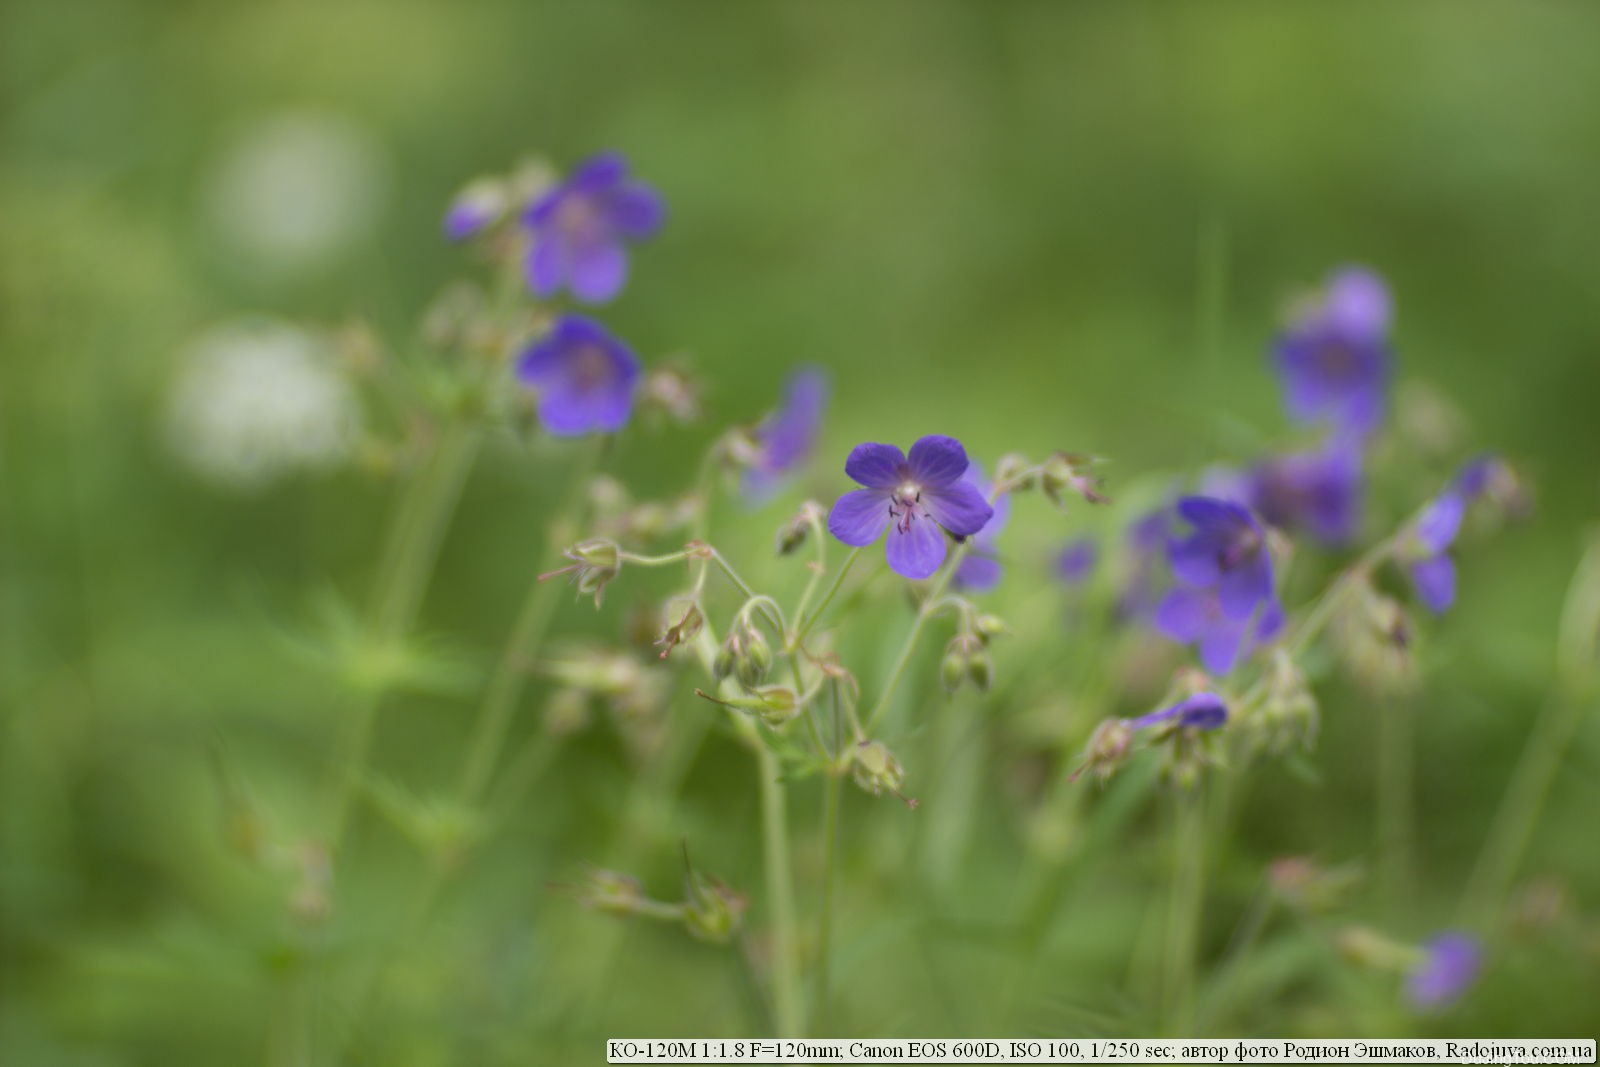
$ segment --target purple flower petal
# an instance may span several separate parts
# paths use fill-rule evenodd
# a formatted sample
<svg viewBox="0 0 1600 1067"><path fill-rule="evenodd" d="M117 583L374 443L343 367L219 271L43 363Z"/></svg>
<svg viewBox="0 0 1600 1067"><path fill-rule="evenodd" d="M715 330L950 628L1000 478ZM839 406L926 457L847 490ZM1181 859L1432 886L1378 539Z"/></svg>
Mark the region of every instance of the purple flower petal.
<svg viewBox="0 0 1600 1067"><path fill-rule="evenodd" d="M828 524L829 532L843 543L856 547L866 546L877 540L891 520L890 511L891 498L886 491L875 489L863 489L846 493L837 500L830 513Z"/></svg>
<svg viewBox="0 0 1600 1067"><path fill-rule="evenodd" d="M1098 557L1098 549L1096 543L1087 537L1069 543L1057 556L1054 567L1056 575L1061 581L1069 585L1081 584L1092 572Z"/></svg>
<svg viewBox="0 0 1600 1067"><path fill-rule="evenodd" d="M1423 959L1407 978L1406 997L1415 1008L1425 1011L1442 1010L1461 997L1475 981L1482 965L1482 950L1476 939L1466 933L1448 932L1434 938L1425 946Z"/></svg>
<svg viewBox="0 0 1600 1067"><path fill-rule="evenodd" d="M1216 693L1200 692L1170 706L1129 721L1127 725L1136 730L1175 720L1179 726L1210 730L1224 725L1229 717L1225 702Z"/></svg>
<svg viewBox="0 0 1600 1067"><path fill-rule="evenodd" d="M1441 553L1453 543L1458 533L1465 511L1465 500L1460 492L1448 490L1433 501L1418 518L1415 529L1417 539L1430 553Z"/></svg>
<svg viewBox="0 0 1600 1067"><path fill-rule="evenodd" d="M1241 529L1253 528L1255 524L1247 509L1236 503L1207 497L1186 497L1178 502L1177 509L1180 515L1200 531L1236 536Z"/></svg>
<svg viewBox="0 0 1600 1067"><path fill-rule="evenodd" d="M994 510L977 488L967 481L957 481L940 487L924 488L921 498L922 505L936 522L954 535L965 537L977 534L993 516Z"/></svg>
<svg viewBox="0 0 1600 1067"><path fill-rule="evenodd" d="M1237 567L1223 571L1218 586L1218 592L1223 614L1236 621L1248 620L1258 604L1271 599L1273 592L1273 577L1269 559L1264 551L1257 551L1249 560Z"/></svg>
<svg viewBox="0 0 1600 1067"><path fill-rule="evenodd" d="M891 529L887 543L887 560L892 570L908 579L920 580L932 576L943 562L946 554L946 542L943 534L935 523L926 519L915 519L904 527L897 525Z"/></svg>
<svg viewBox="0 0 1600 1067"><path fill-rule="evenodd" d="M1253 634L1253 641L1258 644L1268 642L1276 638L1283 630L1286 620L1285 614L1280 602L1274 599L1267 602L1256 619Z"/></svg>
<svg viewBox="0 0 1600 1067"><path fill-rule="evenodd" d="M870 442L859 445L850 453L845 465L845 473L858 484L877 489L893 489L899 486L905 474L906 458L899 448L891 445Z"/></svg>
<svg viewBox="0 0 1600 1067"><path fill-rule="evenodd" d="M1346 268L1332 277L1328 284L1323 311L1328 322L1343 333L1358 336L1382 336L1388 332L1392 316L1392 302L1388 288L1379 276L1368 270L1357 268Z"/></svg>
<svg viewBox="0 0 1600 1067"><path fill-rule="evenodd" d="M539 416L546 429L553 434L572 435L596 431L614 432L624 426L631 415L634 393L642 369L632 351L590 319L568 314L558 319L549 332L525 349L517 363L518 378L539 390Z"/></svg>
<svg viewBox="0 0 1600 1067"><path fill-rule="evenodd" d="M1202 665L1213 674L1224 675L1230 672L1236 663L1247 627L1246 623L1222 620L1215 623L1202 635L1199 645L1199 652Z"/></svg>
<svg viewBox="0 0 1600 1067"><path fill-rule="evenodd" d="M1158 606L1153 621L1158 631L1177 642L1186 644L1196 641L1208 627L1210 620L1209 609L1210 597L1199 589L1177 588L1169 591Z"/></svg>
<svg viewBox="0 0 1600 1067"><path fill-rule="evenodd" d="M983 592L992 589L1001 579L1003 572L1002 564L991 558L968 553L959 563L953 579L958 586L972 592Z"/></svg>
<svg viewBox="0 0 1600 1067"><path fill-rule="evenodd" d="M627 257L622 245L608 242L599 242L590 244L574 246L571 250L569 278L571 291L578 299L588 303L601 303L611 300L623 287L627 272Z"/></svg>
<svg viewBox="0 0 1600 1067"><path fill-rule="evenodd" d="M553 240L535 239L525 261L525 275L531 292L540 297L550 297L559 290L566 278L566 262L564 248Z"/></svg>
<svg viewBox="0 0 1600 1067"><path fill-rule="evenodd" d="M1409 573L1419 599L1431 611L1436 614L1444 613L1453 603L1455 598L1456 574L1454 563L1448 555L1438 554L1413 563L1409 567Z"/></svg>
<svg viewBox="0 0 1600 1067"><path fill-rule="evenodd" d="M627 162L621 153L612 150L599 153L586 159L575 168L567 182L569 186L589 191L606 188L619 182L627 175Z"/></svg>
<svg viewBox="0 0 1600 1067"><path fill-rule="evenodd" d="M1174 573L1180 580L1196 586L1209 586L1215 584L1221 576L1220 547L1214 538L1204 533L1197 533L1189 537L1172 541L1168 549L1168 557Z"/></svg>
<svg viewBox="0 0 1600 1067"><path fill-rule="evenodd" d="M628 182L620 186L610 194L607 203L609 217L615 231L624 236L635 239L649 238L661 227L665 214L665 208L663 198L651 187L637 182Z"/></svg>
<svg viewBox="0 0 1600 1067"><path fill-rule="evenodd" d="M958 481L967 470L969 463L965 449L960 442L953 438L941 435L929 435L921 438L912 446L908 458L908 465L913 479L924 488L948 486Z"/></svg>

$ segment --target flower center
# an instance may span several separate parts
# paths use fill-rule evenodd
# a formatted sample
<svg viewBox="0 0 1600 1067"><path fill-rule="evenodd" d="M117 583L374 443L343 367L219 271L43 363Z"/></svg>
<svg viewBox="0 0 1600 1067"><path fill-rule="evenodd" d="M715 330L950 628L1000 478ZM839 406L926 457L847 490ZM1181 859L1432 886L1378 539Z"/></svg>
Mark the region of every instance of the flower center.
<svg viewBox="0 0 1600 1067"><path fill-rule="evenodd" d="M555 226L566 238L577 243L589 243L600 236L604 226L604 214L589 196L576 195L565 197L556 213Z"/></svg>
<svg viewBox="0 0 1600 1067"><path fill-rule="evenodd" d="M607 384L612 379L612 363L606 351L597 345L589 344L581 347L571 356L570 372L573 383L581 392L588 392Z"/></svg>
<svg viewBox="0 0 1600 1067"><path fill-rule="evenodd" d="M1314 360L1319 372L1327 378L1336 382L1352 382L1362 377L1365 368L1364 362L1354 348L1344 342L1332 341L1321 345L1316 349Z"/></svg>
<svg viewBox="0 0 1600 1067"><path fill-rule="evenodd" d="M892 494L890 506L890 513L901 533L909 532L913 521L925 513L920 503L921 489L920 485L908 481L899 486Z"/></svg>
<svg viewBox="0 0 1600 1067"><path fill-rule="evenodd" d="M1233 569L1257 552L1261 545L1262 538L1254 530L1248 529L1242 531L1218 552L1218 562L1224 571Z"/></svg>

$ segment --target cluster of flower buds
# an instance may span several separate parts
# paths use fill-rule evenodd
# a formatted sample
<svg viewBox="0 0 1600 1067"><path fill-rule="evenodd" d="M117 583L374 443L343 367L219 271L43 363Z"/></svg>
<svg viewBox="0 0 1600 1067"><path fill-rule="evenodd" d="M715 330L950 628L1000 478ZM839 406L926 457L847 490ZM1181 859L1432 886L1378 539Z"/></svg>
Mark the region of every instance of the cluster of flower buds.
<svg viewBox="0 0 1600 1067"><path fill-rule="evenodd" d="M993 638L1008 631L1004 623L996 614L980 613L963 611L960 631L947 645L941 664L941 679L946 692L952 694L969 681L980 691L988 692L992 683L993 663L987 647Z"/></svg>
<svg viewBox="0 0 1600 1067"><path fill-rule="evenodd" d="M616 542L603 539L590 539L571 546L562 553L571 561L570 565L538 576L540 581L561 575L572 575L580 596L593 596L597 608L601 604L605 586L617 577L621 567L621 553Z"/></svg>
<svg viewBox="0 0 1600 1067"><path fill-rule="evenodd" d="M755 690L765 681L774 660L770 645L759 629L742 618L732 629L719 649L713 662L713 673L719 680L732 676L746 689Z"/></svg>
<svg viewBox="0 0 1600 1067"><path fill-rule="evenodd" d="M860 741L851 752L851 770L853 778L859 787L875 796L880 796L886 792L898 797L912 809L918 807L918 800L905 795L902 790L905 776L902 766L890 750L879 741Z"/></svg>
<svg viewBox="0 0 1600 1067"><path fill-rule="evenodd" d="M1286 649L1279 647L1273 650L1271 661L1264 678L1265 694L1261 702L1239 718L1238 725L1251 749L1263 749L1278 756L1292 747L1312 748L1319 728L1319 707L1305 674Z"/></svg>
<svg viewBox="0 0 1600 1067"><path fill-rule="evenodd" d="M1108 719L1097 726L1088 743L1085 762L1071 775L1074 780L1086 770L1093 771L1103 784L1119 768L1129 755L1135 735L1144 730L1151 731L1153 744L1165 746L1164 776L1182 788L1191 788L1197 783L1204 768L1215 761L1207 735L1228 723L1229 713L1226 705L1217 694L1199 688L1205 676L1197 674L1179 683L1191 693L1182 700L1135 719Z"/></svg>

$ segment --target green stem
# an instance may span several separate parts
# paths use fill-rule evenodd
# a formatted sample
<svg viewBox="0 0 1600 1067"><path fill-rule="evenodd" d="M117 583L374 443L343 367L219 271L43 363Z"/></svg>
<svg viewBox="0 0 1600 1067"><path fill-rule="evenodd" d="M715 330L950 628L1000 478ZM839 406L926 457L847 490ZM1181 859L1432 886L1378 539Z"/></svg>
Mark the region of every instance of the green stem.
<svg viewBox="0 0 1600 1067"><path fill-rule="evenodd" d="M824 614L838 592L850 570L862 553L862 548L854 547L846 556L826 594L810 616L802 622L791 643L797 648L802 645L806 637Z"/></svg>
<svg viewBox="0 0 1600 1067"><path fill-rule="evenodd" d="M1465 920L1483 930L1493 929L1541 814L1555 776L1590 704L1594 702L1595 643L1600 630L1600 535L1594 533L1567 590L1558 637L1557 685L1545 702L1509 782L1467 886L1462 905Z"/></svg>
<svg viewBox="0 0 1600 1067"><path fill-rule="evenodd" d="M535 581L531 582L488 688L469 741L460 786L463 804L472 807L487 788L512 718L526 683L526 663L538 648L553 616L560 583ZM546 551L573 538L572 521L580 508L591 471L598 460L603 439L598 438L585 449L572 474L566 497L549 526Z"/></svg>
<svg viewBox="0 0 1600 1067"><path fill-rule="evenodd" d="M1404 700L1390 699L1379 702L1378 774L1376 808L1377 826L1378 879L1380 890L1392 910L1405 899L1410 881L1410 859L1412 836L1412 786L1414 727L1412 709Z"/></svg>
<svg viewBox="0 0 1600 1067"><path fill-rule="evenodd" d="M941 599L970 544L968 540L957 547L946 567L940 572L918 612L877 702L866 721L865 728L869 735L873 732L887 709L917 646L922 630L941 605Z"/></svg>
<svg viewBox="0 0 1600 1067"><path fill-rule="evenodd" d="M1174 827L1175 866L1170 898L1165 975L1167 1032L1175 1037L1193 1036L1195 974L1198 938L1204 891L1204 820L1201 790L1197 789L1177 794Z"/></svg>
<svg viewBox="0 0 1600 1067"><path fill-rule="evenodd" d="M454 421L447 424L431 457L407 489L382 557L372 616L373 640L385 646L403 640L413 625L444 536L457 505L480 440L476 428ZM339 763L333 769L334 778L328 836L331 851L337 855L358 786L363 781L377 715L383 695L380 689L364 692L350 717Z"/></svg>
<svg viewBox="0 0 1600 1067"><path fill-rule="evenodd" d="M834 886L834 876L837 860L838 820L842 779L838 774L829 774L824 787L823 826L823 852L821 878L821 899L818 923L818 940L813 1003L814 1033L822 1037L829 1032L830 1016L830 975Z"/></svg>
<svg viewBox="0 0 1600 1067"><path fill-rule="evenodd" d="M778 759L765 744L756 740L763 835L765 877L773 926L773 968L772 973L775 1013L779 1037L794 1038L803 1035L801 992L795 934L796 929L786 810L786 791Z"/></svg>

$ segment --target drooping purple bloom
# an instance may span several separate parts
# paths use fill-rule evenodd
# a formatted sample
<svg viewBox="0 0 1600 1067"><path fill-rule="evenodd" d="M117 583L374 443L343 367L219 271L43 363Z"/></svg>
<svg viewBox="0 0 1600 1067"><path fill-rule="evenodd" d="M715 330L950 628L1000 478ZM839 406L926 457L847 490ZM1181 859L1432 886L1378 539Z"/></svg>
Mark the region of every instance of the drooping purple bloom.
<svg viewBox="0 0 1600 1067"><path fill-rule="evenodd" d="M1211 497L1185 497L1178 502L1177 513L1194 527L1187 537L1171 539L1167 547L1168 560L1176 577L1191 587L1216 590L1222 612L1229 620L1247 621L1260 604L1270 601L1273 595L1273 570L1265 533L1257 518L1244 506Z"/></svg>
<svg viewBox="0 0 1600 1067"><path fill-rule="evenodd" d="M813 449L827 401L828 378L819 368L803 367L791 374L786 383L782 406L763 420L753 433L759 450L744 474L743 488L746 498L755 504L766 500L792 471L804 463Z"/></svg>
<svg viewBox="0 0 1600 1067"><path fill-rule="evenodd" d="M1437 935L1423 946L1423 957L1406 978L1406 996L1412 1007L1422 1011L1441 1011L1460 998L1475 981L1482 966L1483 951L1477 940L1469 934L1451 931Z"/></svg>
<svg viewBox="0 0 1600 1067"><path fill-rule="evenodd" d="M444 235L451 241L462 241L474 236L500 220L509 208L503 184L493 179L479 179L462 188L451 202L443 222Z"/></svg>
<svg viewBox="0 0 1600 1067"><path fill-rule="evenodd" d="M665 205L653 188L629 178L626 160L618 153L601 153L584 162L562 183L541 196L526 211L522 220L534 239L526 264L527 281L534 295L549 297L565 286L578 299L593 304L608 301L622 289L627 273L626 242L648 238L661 226Z"/></svg>
<svg viewBox="0 0 1600 1067"><path fill-rule="evenodd" d="M932 435L918 439L907 455L895 446L868 442L854 448L845 465L846 474L865 488L846 493L836 502L829 516L829 531L844 544L858 547L870 545L888 528L887 557L890 567L905 578L924 579L935 573L946 557L945 531L960 538L979 534L995 513L981 492L962 476L970 465L963 445L952 437Z"/></svg>
<svg viewBox="0 0 1600 1067"><path fill-rule="evenodd" d="M1302 530L1326 545L1337 546L1350 542L1360 527L1363 482L1360 452L1350 440L1338 438L1318 450L1267 459L1250 469L1244 484L1245 502L1268 523L1286 530Z"/></svg>
<svg viewBox="0 0 1600 1067"><path fill-rule="evenodd" d="M1387 287L1377 275L1361 268L1346 268L1331 276L1319 302L1298 318L1275 342L1275 360L1284 384L1286 403L1290 416L1301 422L1331 422L1350 431L1363 432L1373 429L1382 418L1392 359L1389 338L1392 305Z"/></svg>
<svg viewBox="0 0 1600 1067"><path fill-rule="evenodd" d="M1193 695L1177 703L1127 722L1129 729L1137 730L1166 723L1172 723L1179 727L1191 727L1206 730L1215 729L1225 724L1228 718L1228 712L1225 702L1216 693L1202 692Z"/></svg>
<svg viewBox="0 0 1600 1067"><path fill-rule="evenodd" d="M1444 613L1454 603L1456 587L1455 561L1447 554L1458 534L1467 509L1474 499L1489 489L1493 481L1505 468L1503 462L1493 456L1483 456L1465 465L1446 489L1423 509L1412 527L1406 568L1419 599L1434 614Z"/></svg>
<svg viewBox="0 0 1600 1067"><path fill-rule="evenodd" d="M1077 539L1067 544L1057 555L1054 562L1054 568L1057 578L1070 587L1082 584L1092 573L1098 559L1098 547L1093 539L1085 537Z"/></svg>
<svg viewBox="0 0 1600 1067"><path fill-rule="evenodd" d="M1010 503L1009 494L1003 494L991 502L992 516L978 533L973 536L971 545L957 567L953 580L957 586L972 592L985 592L998 584L1004 570L998 558L997 538L1009 519ZM984 500L990 500L993 486L986 477L982 467L977 461L970 461L963 478L979 492Z"/></svg>
<svg viewBox="0 0 1600 1067"><path fill-rule="evenodd" d="M1217 588L1197 588L1180 586L1169 591L1156 609L1154 623L1157 630L1175 642L1196 645L1202 664L1212 674L1226 675L1241 657L1277 636L1284 624L1284 615L1280 604L1274 599L1267 600L1251 615L1243 619L1232 618L1225 610Z"/></svg>
<svg viewBox="0 0 1600 1067"><path fill-rule="evenodd" d="M629 421L642 368L631 350L597 323L585 317L570 314L559 317L550 331L527 347L516 362L518 379L538 391L538 416L548 432L562 437L595 432L617 432Z"/></svg>

